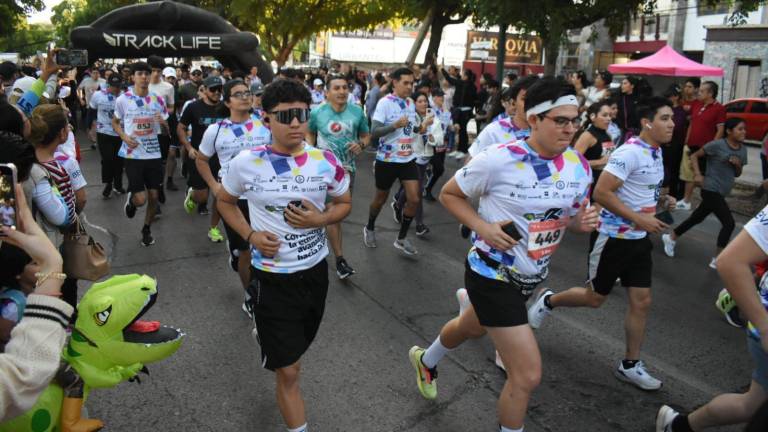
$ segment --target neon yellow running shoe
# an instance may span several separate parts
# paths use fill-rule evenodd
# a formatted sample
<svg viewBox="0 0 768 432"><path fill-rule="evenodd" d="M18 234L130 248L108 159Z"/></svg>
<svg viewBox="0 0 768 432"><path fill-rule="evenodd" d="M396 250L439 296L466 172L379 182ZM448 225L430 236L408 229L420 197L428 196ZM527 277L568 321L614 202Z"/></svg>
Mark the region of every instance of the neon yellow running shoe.
<svg viewBox="0 0 768 432"><path fill-rule="evenodd" d="M185 210L188 214L192 214L195 210L197 208L197 204L193 201L192 196L193 189L190 187L187 191L183 205Z"/></svg>
<svg viewBox="0 0 768 432"><path fill-rule="evenodd" d="M416 372L416 380L419 391L424 398L431 400L435 399L437 395L437 371L436 367L428 369L421 361L425 351L424 349L418 346L414 346L410 349L409 354L410 361Z"/></svg>
<svg viewBox="0 0 768 432"><path fill-rule="evenodd" d="M211 241L215 243L222 242L224 241L224 238L221 233L218 227L211 227L208 233L208 237Z"/></svg>

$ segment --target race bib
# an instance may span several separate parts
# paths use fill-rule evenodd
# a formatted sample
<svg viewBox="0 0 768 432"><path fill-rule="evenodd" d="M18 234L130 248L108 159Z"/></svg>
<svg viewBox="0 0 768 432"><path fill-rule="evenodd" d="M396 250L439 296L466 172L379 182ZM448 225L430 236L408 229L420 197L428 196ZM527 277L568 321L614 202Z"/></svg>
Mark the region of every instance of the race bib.
<svg viewBox="0 0 768 432"><path fill-rule="evenodd" d="M614 142L612 141L606 141L602 143L602 156L608 156L614 151L616 147Z"/></svg>
<svg viewBox="0 0 768 432"><path fill-rule="evenodd" d="M154 125L155 121L153 117L137 117L133 119L134 131L133 135L139 136L143 136L152 135L154 132Z"/></svg>
<svg viewBox="0 0 768 432"><path fill-rule="evenodd" d="M400 156L410 156L413 151L412 146L413 138L409 137L403 137L398 140L398 149L397 154Z"/></svg>
<svg viewBox="0 0 768 432"><path fill-rule="evenodd" d="M533 259L538 260L554 253L562 239L567 225L567 219L561 219L557 220L552 220L537 222L533 222L528 225L529 236L528 237L528 255Z"/></svg>

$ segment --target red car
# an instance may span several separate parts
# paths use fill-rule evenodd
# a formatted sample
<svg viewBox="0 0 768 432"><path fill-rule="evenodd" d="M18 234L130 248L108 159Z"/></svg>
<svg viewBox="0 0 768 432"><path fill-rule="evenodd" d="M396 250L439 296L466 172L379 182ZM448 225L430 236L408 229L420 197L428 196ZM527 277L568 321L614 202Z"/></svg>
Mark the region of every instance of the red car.
<svg viewBox="0 0 768 432"><path fill-rule="evenodd" d="M758 141L762 143L768 140L768 99L760 98L745 98L743 99L736 99L725 104L726 114L726 118L737 117L743 118L746 122L747 130L747 140Z"/></svg>

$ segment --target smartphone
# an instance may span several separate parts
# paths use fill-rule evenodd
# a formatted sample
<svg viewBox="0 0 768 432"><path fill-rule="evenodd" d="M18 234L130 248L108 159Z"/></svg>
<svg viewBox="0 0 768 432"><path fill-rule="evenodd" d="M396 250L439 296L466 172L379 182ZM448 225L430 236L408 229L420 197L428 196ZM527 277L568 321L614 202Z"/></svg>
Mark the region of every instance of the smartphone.
<svg viewBox="0 0 768 432"><path fill-rule="evenodd" d="M426 113L428 118L429 117L434 115L433 109L431 108L427 108Z"/></svg>
<svg viewBox="0 0 768 432"><path fill-rule="evenodd" d="M303 210L306 210L306 207L304 207L301 200L294 200L290 201L285 210L283 213L284 217L284 221L287 223L288 221L285 215L285 211L288 209L288 205L292 205Z"/></svg>
<svg viewBox="0 0 768 432"><path fill-rule="evenodd" d="M515 226L513 222L510 222L503 226L502 225L502 230L508 235L516 241L519 241L522 237L521 235Z"/></svg>
<svg viewBox="0 0 768 432"><path fill-rule="evenodd" d="M65 49L59 49L55 55L55 60L56 64L61 65L80 67L88 65L88 54L87 50Z"/></svg>
<svg viewBox="0 0 768 432"><path fill-rule="evenodd" d="M15 192L17 181L17 169L13 163L0 164L0 224L15 228L17 223L17 204Z"/></svg>

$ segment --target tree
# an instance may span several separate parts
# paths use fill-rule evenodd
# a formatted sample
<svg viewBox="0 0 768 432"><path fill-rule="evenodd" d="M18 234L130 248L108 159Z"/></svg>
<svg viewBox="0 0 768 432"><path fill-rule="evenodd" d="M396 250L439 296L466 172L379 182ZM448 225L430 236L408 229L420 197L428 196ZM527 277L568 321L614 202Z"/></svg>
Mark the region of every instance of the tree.
<svg viewBox="0 0 768 432"><path fill-rule="evenodd" d="M51 34L53 31L53 26L49 24L29 24L23 22L17 27L17 31L4 37L0 37L0 51L13 52L19 53L21 58L34 56L38 51L46 53L47 45L51 40Z"/></svg>
<svg viewBox="0 0 768 432"><path fill-rule="evenodd" d="M471 3L465 0L405 0L403 7L403 15L408 18L424 20L426 16L430 18L429 26L430 38L425 57L427 63L436 60L444 29L447 25L463 23L472 12ZM409 58L407 63L412 64L423 42L423 39L417 39L414 43L414 48L412 48L413 58Z"/></svg>
<svg viewBox="0 0 768 432"><path fill-rule="evenodd" d="M11 35L21 28L22 24L25 23L26 16L35 11L42 11L45 6L43 0L7 0L0 3L0 37Z"/></svg>
<svg viewBox="0 0 768 432"><path fill-rule="evenodd" d="M231 15L227 18L242 30L254 31L260 38L262 48L266 56L281 66L285 63L298 43L316 33L328 30L353 30L373 27L394 18L399 9L393 6L391 1L381 0L358 1L354 0L233 0L229 10Z"/></svg>
<svg viewBox="0 0 768 432"><path fill-rule="evenodd" d="M69 41L69 34L71 30L78 26L88 25L98 18L111 11L120 7L145 2L142 0L64 0L52 9L53 13L51 21L55 28L55 35L59 45L67 45Z"/></svg>

